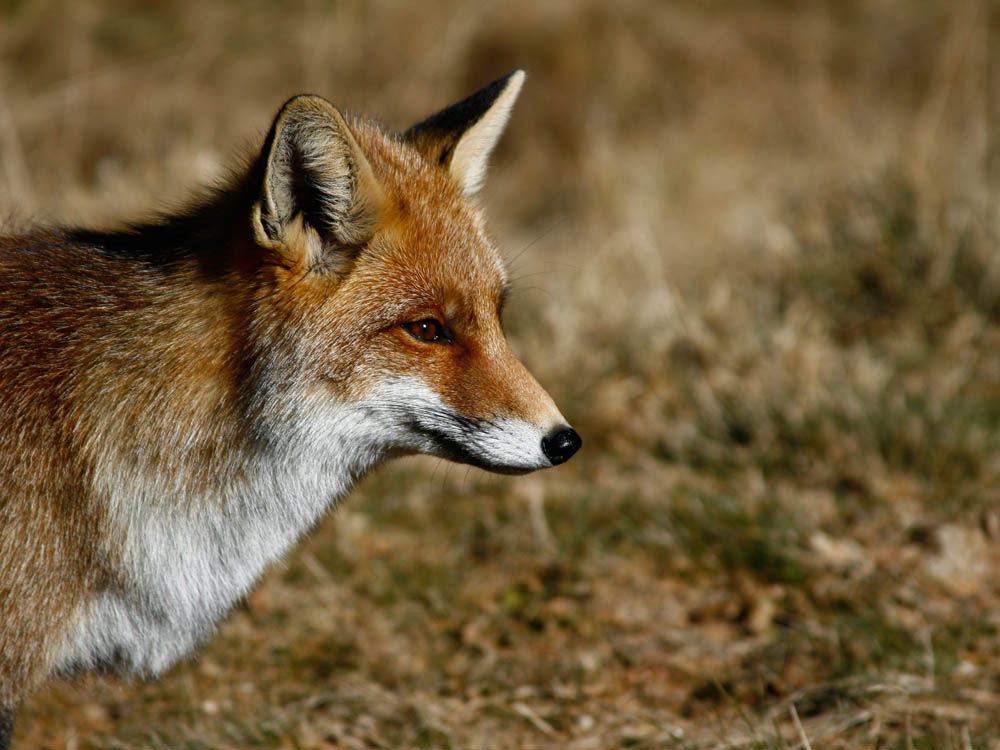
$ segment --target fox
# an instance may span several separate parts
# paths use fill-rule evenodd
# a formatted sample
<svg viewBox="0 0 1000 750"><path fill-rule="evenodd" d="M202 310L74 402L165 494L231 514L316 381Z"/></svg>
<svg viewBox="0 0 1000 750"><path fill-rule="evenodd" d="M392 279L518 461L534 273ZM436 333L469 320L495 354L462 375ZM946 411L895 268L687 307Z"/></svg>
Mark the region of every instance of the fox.
<svg viewBox="0 0 1000 750"><path fill-rule="evenodd" d="M233 178L179 210L107 230L72 227L40 228L0 237L0 750L9 748L18 709L44 682L93 671L153 679L206 640L222 617L367 473L395 456L426 454L500 473L520 474L564 463L580 449L583 440L510 348L500 318L511 285L476 196L526 75L517 69L402 132L340 110L319 95L297 95L281 106L258 153Z"/></svg>

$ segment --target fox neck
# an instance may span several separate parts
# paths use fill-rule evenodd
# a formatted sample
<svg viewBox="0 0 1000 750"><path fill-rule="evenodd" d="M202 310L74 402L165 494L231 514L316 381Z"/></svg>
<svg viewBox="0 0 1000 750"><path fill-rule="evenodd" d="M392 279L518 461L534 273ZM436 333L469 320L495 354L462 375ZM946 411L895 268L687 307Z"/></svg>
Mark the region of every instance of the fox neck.
<svg viewBox="0 0 1000 750"><path fill-rule="evenodd" d="M233 372L245 372L247 337L243 299L234 299L224 279L203 280L204 267L182 262L170 266L151 281L140 278L128 291L140 303L94 316L93 329L80 329L80 337L103 336L123 343L113 354L128 378L107 379L99 366L80 374L73 386L82 393L79 413L69 414L81 460L87 467L93 497L107 517L109 533L97 541L99 556L110 561L107 578L81 606L58 648L54 666L63 673L98 668L150 675L159 673L209 635L216 621L363 475L388 456L384 429L362 404L342 403L321 408L306 387L261 373L255 382L238 384ZM286 410L257 410L253 399L268 390L261 402L289 404Z"/></svg>
<svg viewBox="0 0 1000 750"><path fill-rule="evenodd" d="M178 462L170 473L133 472L114 459L94 475L98 494L110 498L111 517L117 522L125 550L123 569L141 578L148 572L151 584L163 571L177 565L198 573L199 581L189 581L194 587L204 586L207 593L223 578L232 598L241 596L269 564L277 559L370 469L386 457L371 428L365 425L362 409L346 404L330 415L322 433L289 435L279 443L244 447L211 479L205 478L203 466Z"/></svg>
<svg viewBox="0 0 1000 750"><path fill-rule="evenodd" d="M254 448L246 445L218 474L214 482L205 482L202 467L177 463L173 472L153 475L130 470L128 458L112 459L94 478L97 491L110 499L110 516L119 533L107 553L118 557L120 580L90 598L67 633L57 659L56 668L63 673L99 668L145 675L157 675L209 635L217 622L273 562L277 561L359 477L385 457L358 407L344 406L328 417L322 434L288 436L289 440Z"/></svg>

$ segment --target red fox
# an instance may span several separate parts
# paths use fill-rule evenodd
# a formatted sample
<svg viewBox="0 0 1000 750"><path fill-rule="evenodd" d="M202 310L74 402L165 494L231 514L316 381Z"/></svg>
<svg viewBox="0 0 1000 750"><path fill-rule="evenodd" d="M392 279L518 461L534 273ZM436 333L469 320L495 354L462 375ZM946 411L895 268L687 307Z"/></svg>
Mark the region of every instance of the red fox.
<svg viewBox="0 0 1000 750"><path fill-rule="evenodd" d="M205 639L234 603L366 472L395 455L425 453L503 473L521 473L562 463L578 450L582 440L508 346L499 320L509 284L474 197L525 77L517 70L398 135L369 120L344 116L323 98L305 95L288 100L275 118L258 157L238 178L181 213L111 232L56 228L0 238L0 676L0 748L8 748L15 715L26 694L47 678L95 670L154 677Z"/></svg>

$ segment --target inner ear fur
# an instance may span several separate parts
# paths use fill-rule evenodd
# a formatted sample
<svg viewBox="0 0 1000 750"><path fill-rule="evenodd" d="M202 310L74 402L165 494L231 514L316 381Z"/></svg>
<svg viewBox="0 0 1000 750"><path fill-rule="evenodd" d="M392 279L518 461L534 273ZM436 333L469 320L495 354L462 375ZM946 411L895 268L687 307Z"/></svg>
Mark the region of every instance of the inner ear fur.
<svg viewBox="0 0 1000 750"><path fill-rule="evenodd" d="M258 199L253 205L251 219L255 241L264 248L281 253L290 263L319 261L308 256L358 247L370 239L379 216L382 192L369 163L340 112L322 97L303 95L290 99L278 113L262 149L263 175Z"/></svg>
<svg viewBox="0 0 1000 750"><path fill-rule="evenodd" d="M435 114L410 128L404 135L430 162L448 170L465 195L472 195L479 191L484 179L489 158L502 133L525 78L524 70L516 70L491 83L465 99Z"/></svg>

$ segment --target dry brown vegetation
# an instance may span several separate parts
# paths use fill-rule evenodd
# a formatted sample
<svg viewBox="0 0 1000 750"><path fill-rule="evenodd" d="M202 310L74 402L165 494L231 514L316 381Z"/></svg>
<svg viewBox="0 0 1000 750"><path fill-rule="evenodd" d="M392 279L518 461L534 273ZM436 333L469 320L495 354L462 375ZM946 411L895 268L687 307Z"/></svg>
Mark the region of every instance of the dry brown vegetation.
<svg viewBox="0 0 1000 750"><path fill-rule="evenodd" d="M156 683L125 685L99 679L47 688L26 707L15 735L20 748L822 748L1000 748L1000 189L1000 15L991 1L663 2L653 0L411 4L398 2L6 2L0 3L0 206L13 217L98 224L180 198L257 139L286 95L310 90L400 128L516 66L531 74L486 190L493 226L519 282L507 321L512 341L584 435L584 451L563 468L511 480L422 459L394 463L373 476L276 570L201 652Z"/></svg>

